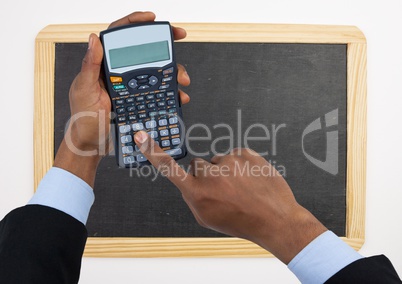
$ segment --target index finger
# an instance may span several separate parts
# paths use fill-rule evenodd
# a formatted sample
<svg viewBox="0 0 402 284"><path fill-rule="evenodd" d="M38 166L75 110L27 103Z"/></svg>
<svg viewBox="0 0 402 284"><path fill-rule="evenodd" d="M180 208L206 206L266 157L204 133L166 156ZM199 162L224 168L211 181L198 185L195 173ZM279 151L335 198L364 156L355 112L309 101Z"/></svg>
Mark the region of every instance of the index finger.
<svg viewBox="0 0 402 284"><path fill-rule="evenodd" d="M134 135L135 142L140 149L140 150L148 160L161 174L165 176L174 184L178 187L183 195L186 189L191 187L191 185L194 181L194 177L186 172L184 169L179 166L173 158L162 150L158 145L147 133L143 131L139 131Z"/></svg>
<svg viewBox="0 0 402 284"><path fill-rule="evenodd" d="M146 11L148 12L134 12L120 19L113 22L109 25L108 29L119 26L126 25L134 23L143 22L147 22L154 21L156 17L156 15L152 12ZM172 26L173 34L175 40L179 40L182 39L186 37L186 32L184 29L177 27Z"/></svg>

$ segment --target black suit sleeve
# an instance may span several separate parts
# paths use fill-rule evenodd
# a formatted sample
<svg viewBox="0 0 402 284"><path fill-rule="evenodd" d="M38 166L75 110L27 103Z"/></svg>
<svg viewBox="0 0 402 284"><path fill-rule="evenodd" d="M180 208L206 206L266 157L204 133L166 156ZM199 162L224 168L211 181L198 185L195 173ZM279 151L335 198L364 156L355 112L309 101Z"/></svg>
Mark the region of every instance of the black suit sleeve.
<svg viewBox="0 0 402 284"><path fill-rule="evenodd" d="M60 283L77 283L79 279L81 260L87 237L87 232L85 226L74 218L58 210L49 207L37 205L28 205L12 211L0 222L0 283L4 284L19 283L37 283L44 284L49 283L53 284ZM384 255L361 259L350 264L331 277L326 284L342 283L366 284L373 283L402 283L390 261Z"/></svg>
<svg viewBox="0 0 402 284"><path fill-rule="evenodd" d="M386 284L402 283L397 273L389 259L383 255L378 255L380 256L375 256L358 260L350 264L338 272L329 279L325 284L334 284L339 283L346 284L350 283L357 284L368 284L372 283L379 284L383 283Z"/></svg>
<svg viewBox="0 0 402 284"><path fill-rule="evenodd" d="M78 283L81 265L81 260L87 237L87 232L85 226L79 221L65 213L49 207L37 205L28 205L11 211L0 223L0 283L8 284L11 283L50 283L54 284L59 283Z"/></svg>

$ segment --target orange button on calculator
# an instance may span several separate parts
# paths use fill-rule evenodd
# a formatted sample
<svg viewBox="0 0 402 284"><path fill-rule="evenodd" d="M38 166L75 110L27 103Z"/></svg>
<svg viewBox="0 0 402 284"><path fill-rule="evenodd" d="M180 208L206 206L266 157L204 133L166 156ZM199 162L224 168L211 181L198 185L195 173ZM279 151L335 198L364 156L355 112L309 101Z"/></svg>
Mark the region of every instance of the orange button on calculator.
<svg viewBox="0 0 402 284"><path fill-rule="evenodd" d="M112 76L111 75L110 80L112 83L121 83L123 81L122 77L118 77Z"/></svg>

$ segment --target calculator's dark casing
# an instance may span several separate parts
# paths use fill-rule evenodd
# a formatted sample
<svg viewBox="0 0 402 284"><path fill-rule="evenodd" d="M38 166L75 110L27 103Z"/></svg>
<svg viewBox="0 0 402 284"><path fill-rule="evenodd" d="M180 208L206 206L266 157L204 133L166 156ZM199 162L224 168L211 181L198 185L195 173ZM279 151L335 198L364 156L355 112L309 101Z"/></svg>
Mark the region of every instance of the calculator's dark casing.
<svg viewBox="0 0 402 284"><path fill-rule="evenodd" d="M182 154L171 156L176 160L186 157L187 151L185 144L185 137L181 103L178 92L177 73L178 72L174 50L174 41L172 29L169 22L165 21L161 21L157 22L148 22L126 25L117 27L100 32L100 39L103 46L103 36L108 33L129 27L132 27L148 25L169 25L172 44L172 61L170 64L157 68L145 68L133 70L122 74L120 74L109 72L105 54L105 47L104 49L103 70L104 78L104 82L111 100L112 106L112 130L114 141L115 152L117 163L119 167L127 168L136 167L144 165L150 165L149 161L137 162L130 164L124 164L123 160L122 147L120 140L118 116L116 112L116 107L115 100L120 97L119 93L115 92L113 85L109 80L110 76L114 76L123 77L123 82L127 82L136 76L144 74L155 75L164 70L174 66L174 72L170 74L174 78L170 83L170 90L174 90L174 94L177 105L176 104L177 115L181 121L179 128L180 128L180 133L181 142L180 146ZM151 87L145 91L133 90L127 86L127 88L130 92L130 95L135 95L139 93L147 93L157 91L160 85L159 83ZM132 143L135 147L134 137Z"/></svg>

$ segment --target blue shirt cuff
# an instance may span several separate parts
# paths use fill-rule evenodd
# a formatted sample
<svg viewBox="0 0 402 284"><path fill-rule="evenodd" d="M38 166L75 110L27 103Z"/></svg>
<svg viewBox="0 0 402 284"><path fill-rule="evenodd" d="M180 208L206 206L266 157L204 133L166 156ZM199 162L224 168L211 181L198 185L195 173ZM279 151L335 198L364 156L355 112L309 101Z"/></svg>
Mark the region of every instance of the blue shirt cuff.
<svg viewBox="0 0 402 284"><path fill-rule="evenodd" d="M363 257L332 232L330 231L326 231L315 239L309 244L299 253L296 255L288 265L288 267L302 283L307 283L314 284L323 283L342 269L351 263Z"/></svg>
<svg viewBox="0 0 402 284"><path fill-rule="evenodd" d="M87 221L90 209L94 201L94 194L92 189L86 182L69 172L60 168L52 167L47 173L41 181L34 195L28 203L29 206L34 204L48 206L59 210L73 217L85 225Z"/></svg>

